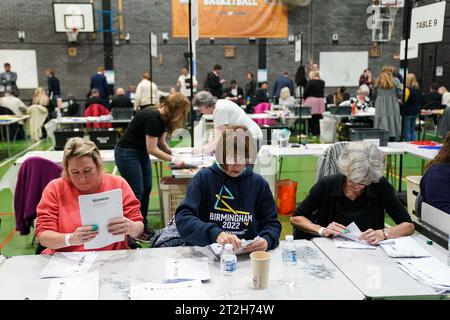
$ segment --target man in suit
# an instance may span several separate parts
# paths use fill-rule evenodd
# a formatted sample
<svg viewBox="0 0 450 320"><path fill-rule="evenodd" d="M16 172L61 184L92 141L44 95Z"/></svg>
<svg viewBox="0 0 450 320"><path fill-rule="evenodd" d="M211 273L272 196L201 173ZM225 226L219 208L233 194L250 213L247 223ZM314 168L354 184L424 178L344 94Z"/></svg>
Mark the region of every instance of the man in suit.
<svg viewBox="0 0 450 320"><path fill-rule="evenodd" d="M220 79L220 74L221 76L222 69L221 65L216 64L214 67L214 71L208 75L206 82L206 89L211 92L212 95L219 99L221 99L223 95L223 83L227 81L223 79Z"/></svg>
<svg viewBox="0 0 450 320"><path fill-rule="evenodd" d="M11 67L10 63L5 63L4 66L5 72L1 73L0 76L1 85L3 85L4 89L4 91L10 91L13 95L17 97L19 96L19 92L18 88L16 84L17 78L17 73L11 71Z"/></svg>
<svg viewBox="0 0 450 320"><path fill-rule="evenodd" d="M104 67L99 67L96 75L92 76L91 80L90 89L98 89L99 93L100 93L100 97L107 101L109 97L109 90L107 82L105 75L104 76L105 71Z"/></svg>

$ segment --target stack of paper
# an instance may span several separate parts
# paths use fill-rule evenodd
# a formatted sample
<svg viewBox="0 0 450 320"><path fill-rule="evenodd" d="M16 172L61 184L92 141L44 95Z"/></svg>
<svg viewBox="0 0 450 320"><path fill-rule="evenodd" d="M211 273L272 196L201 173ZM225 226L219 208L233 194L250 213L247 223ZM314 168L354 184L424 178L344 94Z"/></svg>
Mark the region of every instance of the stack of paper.
<svg viewBox="0 0 450 320"><path fill-rule="evenodd" d="M46 299L49 300L99 300L99 275L98 271L86 274L79 277L60 279L52 279L49 286Z"/></svg>
<svg viewBox="0 0 450 320"><path fill-rule="evenodd" d="M237 255L245 254L246 252L244 249L249 245L259 239L259 237L257 237L252 240L249 240L241 239L241 247L235 252L233 252ZM217 243L214 243L208 246L208 248L213 252L216 257L216 258L220 259L221 254L223 249L223 246Z"/></svg>
<svg viewBox="0 0 450 320"><path fill-rule="evenodd" d="M398 259L397 262L400 268L415 279L431 287L436 291L441 293L450 291L450 267L440 261L434 257L427 258L411 259L408 258Z"/></svg>
<svg viewBox="0 0 450 320"><path fill-rule="evenodd" d="M130 289L130 300L186 300L187 298L190 300L207 300L209 297L206 292L201 281L199 280L191 280L187 281L184 281L172 283L145 283L133 284Z"/></svg>
<svg viewBox="0 0 450 320"><path fill-rule="evenodd" d="M211 278L207 256L199 259L192 258L180 259L173 259L171 258L166 260L166 279L182 279L197 280L206 281Z"/></svg>
<svg viewBox="0 0 450 320"><path fill-rule="evenodd" d="M346 228L349 232L335 238L335 243L337 248L359 249L376 249L376 246L370 244L366 241L360 239L362 233L358 226L354 222L349 225ZM391 240L380 241L379 245L380 244L386 243L391 243Z"/></svg>
<svg viewBox="0 0 450 320"><path fill-rule="evenodd" d="M380 244L381 247L389 257L396 258L409 258L428 257L432 256L414 240L410 237L403 237L395 239L389 243L384 243Z"/></svg>
<svg viewBox="0 0 450 320"><path fill-rule="evenodd" d="M97 252L71 252L67 253L59 252L54 254L49 262L40 275L40 279L47 278L64 278L77 277L88 273L89 270L93 264L97 256Z"/></svg>

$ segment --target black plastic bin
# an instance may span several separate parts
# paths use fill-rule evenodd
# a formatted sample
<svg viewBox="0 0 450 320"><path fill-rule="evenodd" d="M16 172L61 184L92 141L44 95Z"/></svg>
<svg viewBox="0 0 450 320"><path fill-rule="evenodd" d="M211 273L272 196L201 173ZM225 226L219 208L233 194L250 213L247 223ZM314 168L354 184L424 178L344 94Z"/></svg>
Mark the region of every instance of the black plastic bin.
<svg viewBox="0 0 450 320"><path fill-rule="evenodd" d="M89 129L88 132L91 141L95 143L99 149L114 149L114 148L117 143L119 134L117 129L113 128L104 128L100 129Z"/></svg>
<svg viewBox="0 0 450 320"><path fill-rule="evenodd" d="M350 140L352 141L371 140L379 140L379 146L384 147L382 146L387 146L389 140L390 132L386 130L373 128L354 128L350 129Z"/></svg>
<svg viewBox="0 0 450 320"><path fill-rule="evenodd" d="M373 121L369 120L370 121L361 121L361 119L357 121L351 121L345 122L338 124L338 137L339 141L350 141L350 129L371 128L373 128Z"/></svg>
<svg viewBox="0 0 450 320"><path fill-rule="evenodd" d="M54 149L57 150L64 150L65 145L66 143L70 138L77 137L83 138L84 136L84 131L77 128L73 129L58 129L54 131L55 139L55 144Z"/></svg>
<svg viewBox="0 0 450 320"><path fill-rule="evenodd" d="M350 106L330 106L329 108L330 114L335 115L346 115L350 116L352 112L352 107Z"/></svg>
<svg viewBox="0 0 450 320"><path fill-rule="evenodd" d="M311 111L312 107L306 106L296 106L292 109L294 110L294 115L297 116L307 116L311 115Z"/></svg>

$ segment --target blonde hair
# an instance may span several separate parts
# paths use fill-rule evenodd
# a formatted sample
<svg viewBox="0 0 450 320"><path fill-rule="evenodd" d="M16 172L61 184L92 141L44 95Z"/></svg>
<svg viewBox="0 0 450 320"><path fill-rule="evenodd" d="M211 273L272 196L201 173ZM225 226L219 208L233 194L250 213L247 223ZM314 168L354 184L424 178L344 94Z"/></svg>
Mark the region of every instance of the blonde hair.
<svg viewBox="0 0 450 320"><path fill-rule="evenodd" d="M161 104L160 108L166 111L169 124L168 127L168 133L171 134L177 129L183 128L188 114L190 110L190 103L188 99L184 95L180 93L173 93L166 98L165 103ZM181 108L182 112L181 115L177 115Z"/></svg>
<svg viewBox="0 0 450 320"><path fill-rule="evenodd" d="M284 100L288 99L291 95L290 90L288 87L285 87L281 89L280 94L280 99Z"/></svg>
<svg viewBox="0 0 450 320"><path fill-rule="evenodd" d="M97 71L100 72L104 72L105 71L105 67L103 66L101 66L97 68Z"/></svg>
<svg viewBox="0 0 450 320"><path fill-rule="evenodd" d="M49 105L49 98L46 93L45 89L41 87L39 87L35 89L35 90L32 97L32 104L35 105L40 105L45 107Z"/></svg>
<svg viewBox="0 0 450 320"><path fill-rule="evenodd" d="M312 80L315 78L319 78L320 80L320 71L313 71L315 70L309 72L309 79Z"/></svg>
<svg viewBox="0 0 450 320"><path fill-rule="evenodd" d="M92 141L88 141L78 137L68 139L64 148L63 159L63 168L62 177L68 179L69 179L68 166L68 162L70 159L77 158L90 157L94 162L99 172L103 172L103 162L98 147Z"/></svg>
<svg viewBox="0 0 450 320"><path fill-rule="evenodd" d="M382 72L381 72L376 82L376 87L378 87L384 89L390 89L395 88L395 81L392 73L388 71L384 71Z"/></svg>
<svg viewBox="0 0 450 320"><path fill-rule="evenodd" d="M419 89L419 85L415 74L411 73L409 73L406 75L406 79L405 83L406 87L411 88Z"/></svg>

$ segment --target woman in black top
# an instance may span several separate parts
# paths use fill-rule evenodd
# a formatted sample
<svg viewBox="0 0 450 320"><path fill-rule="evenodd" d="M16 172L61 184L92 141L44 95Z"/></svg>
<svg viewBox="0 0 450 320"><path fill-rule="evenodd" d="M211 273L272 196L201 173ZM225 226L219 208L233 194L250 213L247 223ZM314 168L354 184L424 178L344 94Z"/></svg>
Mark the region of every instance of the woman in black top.
<svg viewBox="0 0 450 320"><path fill-rule="evenodd" d="M325 100L324 96L325 82L320 79L320 71L310 71L310 80L306 84L303 96L304 100L304 105L311 107L311 111L312 117L310 124L311 132L313 136L319 136L320 134L319 120L322 118L322 114L325 110Z"/></svg>
<svg viewBox="0 0 450 320"><path fill-rule="evenodd" d="M148 240L150 233L148 228L146 219L149 203L149 197L152 187L152 176L151 163L149 154L166 161L170 161L178 165L182 164L181 159L174 158L170 149L166 143L166 135L171 134L177 129L184 127L187 114L189 113L190 104L186 97L180 93L176 93L169 96L164 103L158 109L148 108L142 110L136 114L118 143L115 149L115 161L121 175L130 185L134 193L141 203L141 212L144 219L144 234L140 236L140 240Z"/></svg>
<svg viewBox="0 0 450 320"><path fill-rule="evenodd" d="M394 189L383 176L383 156L380 150L374 145L367 142L355 142L349 144L338 160L340 175L324 177L311 189L310 193L297 209L290 222L302 232L312 236L334 237L343 234L347 226L353 222L363 231L361 238L369 243L374 245L384 240L413 234L414 226L408 213L396 196ZM385 210L398 226L384 228L384 218Z"/></svg>

